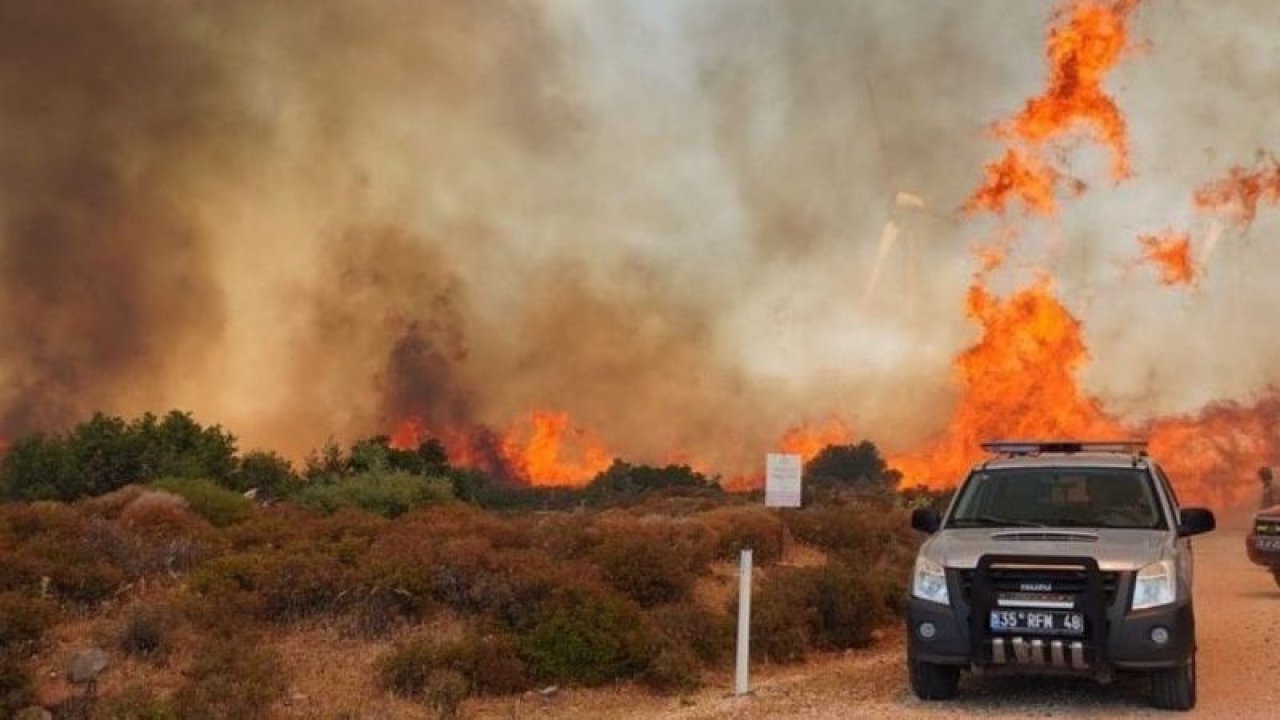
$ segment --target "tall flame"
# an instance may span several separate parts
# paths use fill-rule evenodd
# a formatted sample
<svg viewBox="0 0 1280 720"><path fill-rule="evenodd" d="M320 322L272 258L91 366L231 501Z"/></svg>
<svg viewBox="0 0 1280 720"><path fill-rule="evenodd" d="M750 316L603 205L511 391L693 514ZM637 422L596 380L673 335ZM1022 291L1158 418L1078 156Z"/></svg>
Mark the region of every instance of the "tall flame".
<svg viewBox="0 0 1280 720"><path fill-rule="evenodd" d="M1084 437L1114 436L1121 433L1118 423L1106 416L1097 400L1080 392L1074 375L1089 359L1080 324L1053 295L1051 279L1044 275L1032 285L1004 298L997 297L979 280L969 289L967 315L982 327L980 340L957 358L954 369L960 396L949 422L935 443L922 451L895 457L890 461L911 481L937 487L954 484L981 455L980 442L997 438Z"/></svg>
<svg viewBox="0 0 1280 720"><path fill-rule="evenodd" d="M996 125L995 134L1009 144L1001 160L986 166L984 183L965 204L965 208L1002 214L1014 200L1030 211L1051 215L1056 208L1055 193L1058 185L1071 176L1055 163L1056 145L1082 130L1111 152L1111 177L1120 181L1131 175L1125 117L1103 87L1104 79L1124 56L1129 45L1127 22L1138 0L1077 0L1059 8L1045 48L1050 72L1045 92L1027 101L1023 109L1009 120ZM1081 191L1084 185L1073 181L1074 190Z"/></svg>
<svg viewBox="0 0 1280 720"><path fill-rule="evenodd" d="M614 457L599 439L572 424L568 412L535 411L504 438L503 453L519 476L538 486L575 486L584 484L609 467Z"/></svg>

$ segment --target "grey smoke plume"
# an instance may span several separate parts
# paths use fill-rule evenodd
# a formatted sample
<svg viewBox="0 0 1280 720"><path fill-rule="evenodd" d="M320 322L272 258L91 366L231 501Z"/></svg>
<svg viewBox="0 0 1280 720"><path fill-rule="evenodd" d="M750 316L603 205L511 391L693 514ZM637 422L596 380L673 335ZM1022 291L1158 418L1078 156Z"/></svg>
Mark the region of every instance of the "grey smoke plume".
<svg viewBox="0 0 1280 720"><path fill-rule="evenodd" d="M973 243L998 234L999 223L956 213L998 151L988 123L1014 111L1043 85L1043 38L1052 7L1038 3L834 2L381 2L340 4L99 1L65 12L36 3L0 3L0 360L0 433L61 426L97 409L124 412L179 406L238 430L247 440L300 455L324 440L384 432L406 414L436 423L502 429L532 408L564 409L621 455L644 461L691 454L727 474L753 470L787 427L837 414L862 433L899 450L923 442L948 418L951 358L975 336L962 311ZM1280 378L1280 329L1266 320L1280 290L1257 270L1278 259L1265 217L1246 236L1224 238L1205 285L1190 295L1169 290L1132 265L1138 233L1197 223L1188 206L1191 189L1269 142L1264 119L1278 111L1266 60L1280 15L1263 0L1222 7L1172 1L1142 6L1132 32L1147 44L1116 72L1110 86L1130 122L1135 179L1116 189L1105 178L1105 156L1080 148L1071 167L1091 188L1052 222L1034 222L1002 285L1017 287L1035 266L1053 270L1064 302L1084 318L1094 360L1082 381L1111 408L1135 419L1252 397ZM868 290L883 228L892 220L900 231ZM924 199L924 207L894 202L902 191Z"/></svg>

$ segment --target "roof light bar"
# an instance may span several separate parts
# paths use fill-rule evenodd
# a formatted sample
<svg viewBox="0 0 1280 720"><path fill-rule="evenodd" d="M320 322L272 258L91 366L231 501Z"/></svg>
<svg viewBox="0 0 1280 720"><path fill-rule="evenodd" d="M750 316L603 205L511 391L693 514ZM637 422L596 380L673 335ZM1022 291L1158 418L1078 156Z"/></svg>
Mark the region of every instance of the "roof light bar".
<svg viewBox="0 0 1280 720"><path fill-rule="evenodd" d="M1147 440L1130 440L1085 441L1069 440L1039 441L1032 440L1024 441L991 441L981 443L981 447L989 453L1008 455L1026 455L1040 453L1114 452L1132 454L1143 454L1148 446Z"/></svg>

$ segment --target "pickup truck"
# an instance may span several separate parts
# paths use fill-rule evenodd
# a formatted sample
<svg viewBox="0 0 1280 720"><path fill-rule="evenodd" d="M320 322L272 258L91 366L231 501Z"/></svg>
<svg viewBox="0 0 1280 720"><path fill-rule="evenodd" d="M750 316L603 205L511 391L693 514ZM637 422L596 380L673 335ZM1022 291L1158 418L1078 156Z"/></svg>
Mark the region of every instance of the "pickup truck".
<svg viewBox="0 0 1280 720"><path fill-rule="evenodd" d="M907 663L912 690L920 699L943 700L956 696L962 671L977 674L1069 674L1109 683L1119 671L1148 674L1155 707L1185 711L1196 705L1195 618L1191 591L1193 575L1192 536L1215 529L1214 513L1204 508L1182 507L1165 472L1139 441L1093 442L1069 441L986 442L990 456L971 469L944 514L927 508L914 511L912 527L930 535L917 554L907 605Z"/></svg>

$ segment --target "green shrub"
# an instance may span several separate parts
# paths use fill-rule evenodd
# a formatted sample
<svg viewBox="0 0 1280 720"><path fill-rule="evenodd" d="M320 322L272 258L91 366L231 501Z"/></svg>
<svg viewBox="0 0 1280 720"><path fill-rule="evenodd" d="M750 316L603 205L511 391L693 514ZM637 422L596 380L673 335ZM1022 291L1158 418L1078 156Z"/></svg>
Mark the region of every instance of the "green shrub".
<svg viewBox="0 0 1280 720"><path fill-rule="evenodd" d="M334 513L341 509L358 508L386 518L394 518L421 507L448 502L452 499L451 485L447 479L427 478L400 472L386 473L365 473L327 482L314 483L297 492L292 499L298 505L325 513Z"/></svg>
<svg viewBox="0 0 1280 720"><path fill-rule="evenodd" d="M272 704L284 696L288 683L283 665L276 652L247 640L216 639L208 643L198 652L192 665L185 673L185 681L172 696L172 705L175 715L186 720L254 720L270 718Z"/></svg>
<svg viewBox="0 0 1280 720"><path fill-rule="evenodd" d="M539 608L533 625L523 632L518 641L521 655L535 678L542 681L576 683L591 687L615 680L636 677L649 669L657 650L658 639L639 611L624 600L592 588L579 586L558 588Z"/></svg>
<svg viewBox="0 0 1280 720"><path fill-rule="evenodd" d="M149 688L142 686L130 686L115 694L100 699L93 712L93 720L180 720L179 716Z"/></svg>
<svg viewBox="0 0 1280 720"><path fill-rule="evenodd" d="M252 509L252 503L241 494L224 488L209 480L204 479L170 478L153 482L151 487L173 493L186 499L192 511L217 527L224 527L243 520L249 516Z"/></svg>
<svg viewBox="0 0 1280 720"><path fill-rule="evenodd" d="M256 490L259 498L279 498L287 495L299 486L299 479L290 462L272 451L250 451L239 459L237 468L228 483L231 488L242 493L251 490Z"/></svg>

